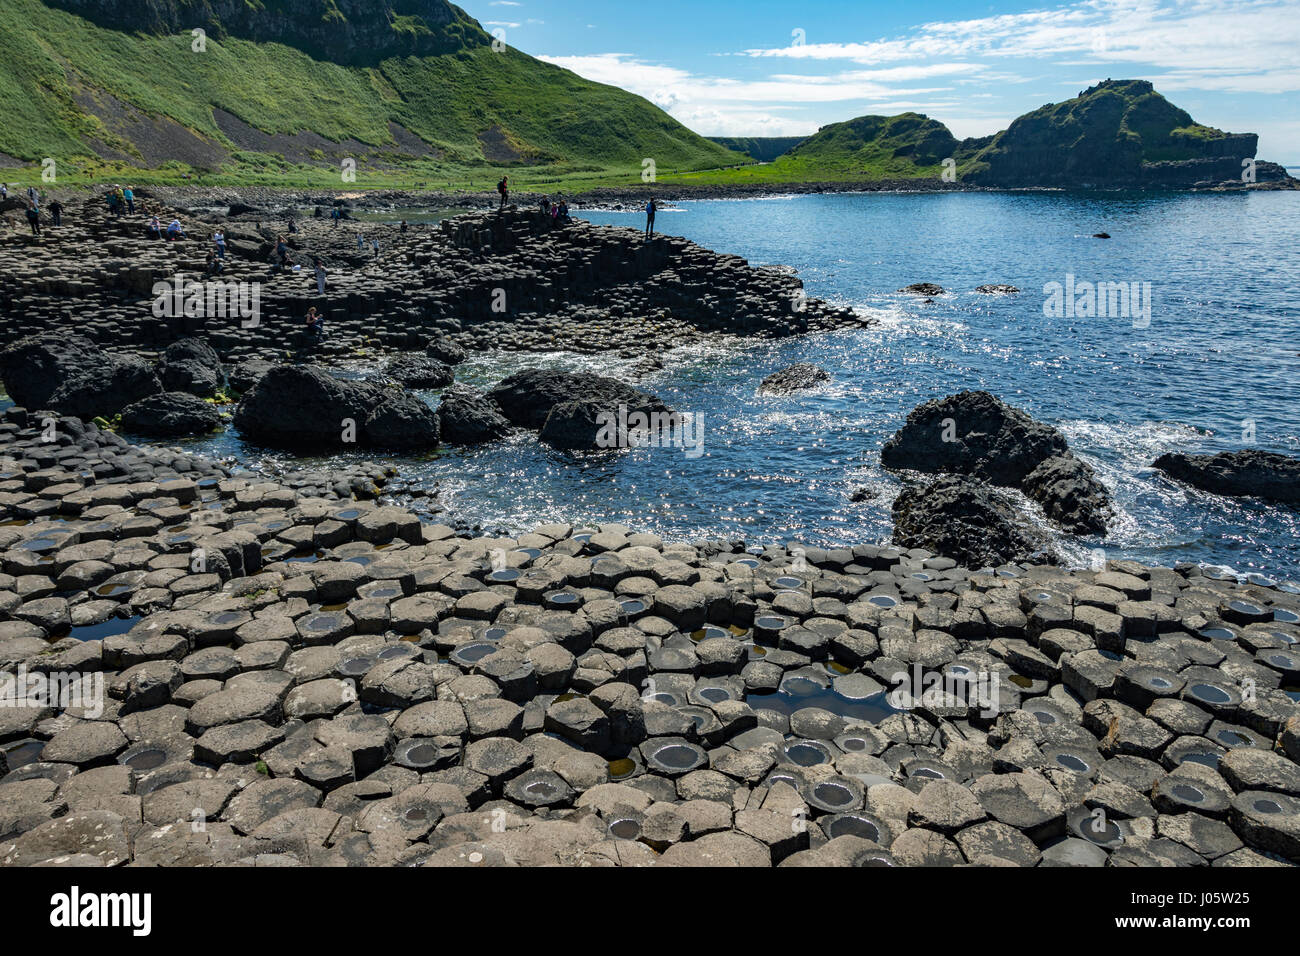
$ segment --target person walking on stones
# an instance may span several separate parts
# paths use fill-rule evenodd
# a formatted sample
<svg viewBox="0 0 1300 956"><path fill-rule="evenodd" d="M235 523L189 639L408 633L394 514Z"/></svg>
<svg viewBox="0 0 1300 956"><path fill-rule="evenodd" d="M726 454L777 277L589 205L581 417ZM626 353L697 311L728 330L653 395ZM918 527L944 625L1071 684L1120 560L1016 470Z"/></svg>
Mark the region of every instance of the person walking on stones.
<svg viewBox="0 0 1300 956"><path fill-rule="evenodd" d="M288 221L288 234L295 234L299 231L296 223L296 219L291 217Z"/></svg>
<svg viewBox="0 0 1300 956"><path fill-rule="evenodd" d="M275 272L283 271L290 263L289 254L289 249L285 235L278 236L275 250L276 264Z"/></svg>
<svg viewBox="0 0 1300 956"><path fill-rule="evenodd" d="M497 186L497 190L500 196L499 213L503 211L508 201L509 187L508 176L504 174Z"/></svg>
<svg viewBox="0 0 1300 956"><path fill-rule="evenodd" d="M653 237L654 230L654 225L657 206L655 197L651 197L646 206L646 231L645 236L647 240Z"/></svg>
<svg viewBox="0 0 1300 956"><path fill-rule="evenodd" d="M50 201L49 208L53 226L60 227L63 208L63 204L57 198Z"/></svg>
<svg viewBox="0 0 1300 956"><path fill-rule="evenodd" d="M39 197L36 188L33 186L29 186L27 192L29 203L36 206L39 210Z"/></svg>
<svg viewBox="0 0 1300 956"><path fill-rule="evenodd" d="M7 200L8 196L8 191L7 184L0 183L0 202Z"/></svg>
<svg viewBox="0 0 1300 956"><path fill-rule="evenodd" d="M358 251L364 251L365 247L365 241L364 236L359 231L356 236L356 242Z"/></svg>
<svg viewBox="0 0 1300 956"><path fill-rule="evenodd" d="M26 216L33 235L40 236L41 233L38 207L34 204L30 204L26 211Z"/></svg>
<svg viewBox="0 0 1300 956"><path fill-rule="evenodd" d="M213 235L212 239L214 244L216 256L220 259L226 258L226 240L223 232L219 228Z"/></svg>
<svg viewBox="0 0 1300 956"><path fill-rule="evenodd" d="M318 257L314 259L314 271L318 289L318 294L324 297L326 290L326 280L327 272L321 259Z"/></svg>
<svg viewBox="0 0 1300 956"><path fill-rule="evenodd" d="M134 214L134 193L132 188L128 185L123 192L123 197L129 214Z"/></svg>
<svg viewBox="0 0 1300 956"><path fill-rule="evenodd" d="M331 209L331 228L337 228L341 219L341 215L339 210L336 206Z"/></svg>
<svg viewBox="0 0 1300 956"><path fill-rule="evenodd" d="M408 224L406 220L402 220L400 223L400 232L403 234L407 233L408 229Z"/></svg>

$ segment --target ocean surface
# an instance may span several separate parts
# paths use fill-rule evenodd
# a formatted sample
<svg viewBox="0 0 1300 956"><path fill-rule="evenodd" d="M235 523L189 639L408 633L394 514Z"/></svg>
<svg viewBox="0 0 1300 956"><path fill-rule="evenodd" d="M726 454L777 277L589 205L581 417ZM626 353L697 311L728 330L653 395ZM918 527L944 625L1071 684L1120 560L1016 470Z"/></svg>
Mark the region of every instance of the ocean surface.
<svg viewBox="0 0 1300 956"><path fill-rule="evenodd" d="M1107 539L1062 538L1058 546L1074 563L1085 564L1095 552L1164 564L1192 560L1281 579L1300 577L1300 511L1247 499L1227 499L1180 486L1149 467L1163 451L1210 452L1251 446L1300 455L1300 193L1130 195L1129 194L992 193L819 195L678 203L660 211L657 228L758 263L796 267L809 294L854 308L878 320L872 328L779 341L685 348L665 340L658 351L667 368L642 383L676 409L703 415L703 453L660 447L577 456L551 450L529 436L471 451L449 450L432 460L395 460L405 478L436 488L447 515L492 530L519 531L547 521L620 522L673 539L709 537L835 545L886 540L899 479L880 469L879 449L917 403L965 389L986 389L1058 428L1111 489L1119 516ZM486 387L518 368L541 365L617 372L617 361L566 354L480 355L458 370L458 379ZM1142 308L1125 315L1090 315L1065 307L1044 313L1054 283L1079 290L1083 282L1121 283L1140 294ZM833 382L819 391L783 398L756 396L759 380L781 367L806 360L829 370ZM190 444L196 450L251 463L264 455L231 432ZM642 215L595 209L575 212L595 222L643 227ZM917 281L937 282L948 291L930 304L895 290ZM982 283L1012 283L1020 294L989 296L973 291ZM849 494L862 485L877 491L875 499L855 505Z"/></svg>

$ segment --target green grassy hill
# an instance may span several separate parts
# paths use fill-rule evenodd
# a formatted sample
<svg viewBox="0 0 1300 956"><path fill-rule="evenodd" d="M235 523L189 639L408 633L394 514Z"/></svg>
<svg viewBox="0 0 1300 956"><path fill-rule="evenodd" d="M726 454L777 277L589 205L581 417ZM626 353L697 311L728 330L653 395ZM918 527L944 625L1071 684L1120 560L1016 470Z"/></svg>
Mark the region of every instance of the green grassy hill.
<svg viewBox="0 0 1300 956"><path fill-rule="evenodd" d="M971 154L977 141L958 142L942 123L917 113L904 113L894 116L865 116L826 126L765 165L687 174L675 177L673 181L720 184L741 183L763 184L837 182L866 182L897 179L939 179L943 171L943 161L949 157L959 164ZM738 148L742 140L731 140Z"/></svg>
<svg viewBox="0 0 1300 956"><path fill-rule="evenodd" d="M1240 175L1242 159L1256 156L1256 134L1231 134L1195 123L1189 114L1170 103L1145 80L1108 80L1084 91L1071 100L1044 106L1019 118L961 166L962 179L982 185L1013 186L1149 185L1203 179L1232 179Z"/></svg>
<svg viewBox="0 0 1300 956"><path fill-rule="evenodd" d="M201 170L203 182L340 185L342 161L357 160L357 187L427 182L431 186L489 186L504 168L520 184L592 180L640 182L644 159L653 159L659 172L713 168L747 160L693 133L640 96L593 82L504 46L499 51L475 20L443 0L4 0L0 41L0 165L22 164L30 175L47 156L58 162L60 183L110 177L131 170L150 170L139 178L167 182ZM193 27L207 31L205 51L194 51Z"/></svg>

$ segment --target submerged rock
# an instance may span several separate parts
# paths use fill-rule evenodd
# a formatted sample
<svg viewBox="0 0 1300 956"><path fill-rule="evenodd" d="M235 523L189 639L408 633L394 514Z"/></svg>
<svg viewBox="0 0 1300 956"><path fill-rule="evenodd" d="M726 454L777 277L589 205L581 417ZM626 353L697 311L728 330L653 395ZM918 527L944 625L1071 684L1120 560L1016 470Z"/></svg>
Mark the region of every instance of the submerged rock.
<svg viewBox="0 0 1300 956"><path fill-rule="evenodd" d="M213 405L190 393L181 391L170 391L149 396L126 407L121 413L121 423L125 430L156 438L196 435L210 431L220 423L220 415Z"/></svg>
<svg viewBox="0 0 1300 956"><path fill-rule="evenodd" d="M760 394L775 394L780 395L813 388L831 381L831 375L823 369L809 363L797 363L769 375L762 380L758 390Z"/></svg>
<svg viewBox="0 0 1300 956"><path fill-rule="evenodd" d="M1012 294L1019 293L1020 289L1012 285L1006 284L985 284L977 287L976 292L984 294Z"/></svg>
<svg viewBox="0 0 1300 956"><path fill-rule="evenodd" d="M897 498L893 506L894 543L901 547L926 549L971 567L990 566L1031 560L1042 555L1043 543L1019 520L1013 504L982 481L947 474L928 484L908 486Z"/></svg>
<svg viewBox="0 0 1300 956"><path fill-rule="evenodd" d="M1165 454L1156 459L1154 466L1176 479L1206 491L1228 496L1250 496L1272 501L1293 503L1300 502L1300 459L1256 449L1207 455Z"/></svg>
<svg viewBox="0 0 1300 956"><path fill-rule="evenodd" d="M440 419L442 440L451 444L469 445L486 443L502 439L508 435L511 427L510 423L501 413L498 407L486 395L466 385L455 385L443 392L438 414Z"/></svg>
<svg viewBox="0 0 1300 956"><path fill-rule="evenodd" d="M86 337L75 334L48 332L23 338L0 352L0 376L10 397L20 406L36 409L48 409L86 419L116 414L132 402L162 391L162 384L151 366L139 358L108 353Z"/></svg>
<svg viewBox="0 0 1300 956"><path fill-rule="evenodd" d="M510 375L487 394L511 423L534 430L542 429L552 409L561 402L583 400L601 404L610 414L618 415L622 405L629 412L669 412L667 405L655 396L613 379L590 373L575 373L556 370L532 369Z"/></svg>

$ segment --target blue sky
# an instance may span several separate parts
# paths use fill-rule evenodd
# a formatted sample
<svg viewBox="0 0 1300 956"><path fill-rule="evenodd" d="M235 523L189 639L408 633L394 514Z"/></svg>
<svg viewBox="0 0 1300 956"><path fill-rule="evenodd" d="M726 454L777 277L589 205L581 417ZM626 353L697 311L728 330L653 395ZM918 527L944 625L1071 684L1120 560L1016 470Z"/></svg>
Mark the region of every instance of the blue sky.
<svg viewBox="0 0 1300 956"><path fill-rule="evenodd" d="M825 124L869 113L922 112L944 122L959 137L993 133L1032 108L1071 97L1095 81L1107 78L1143 78L1201 122L1231 131L1260 133L1260 158L1300 166L1300 0L1080 0L1066 3L972 2L961 0L655 0L465 0L459 4L510 45L594 79L627 88L655 102L691 128L706 135L805 135Z"/></svg>

